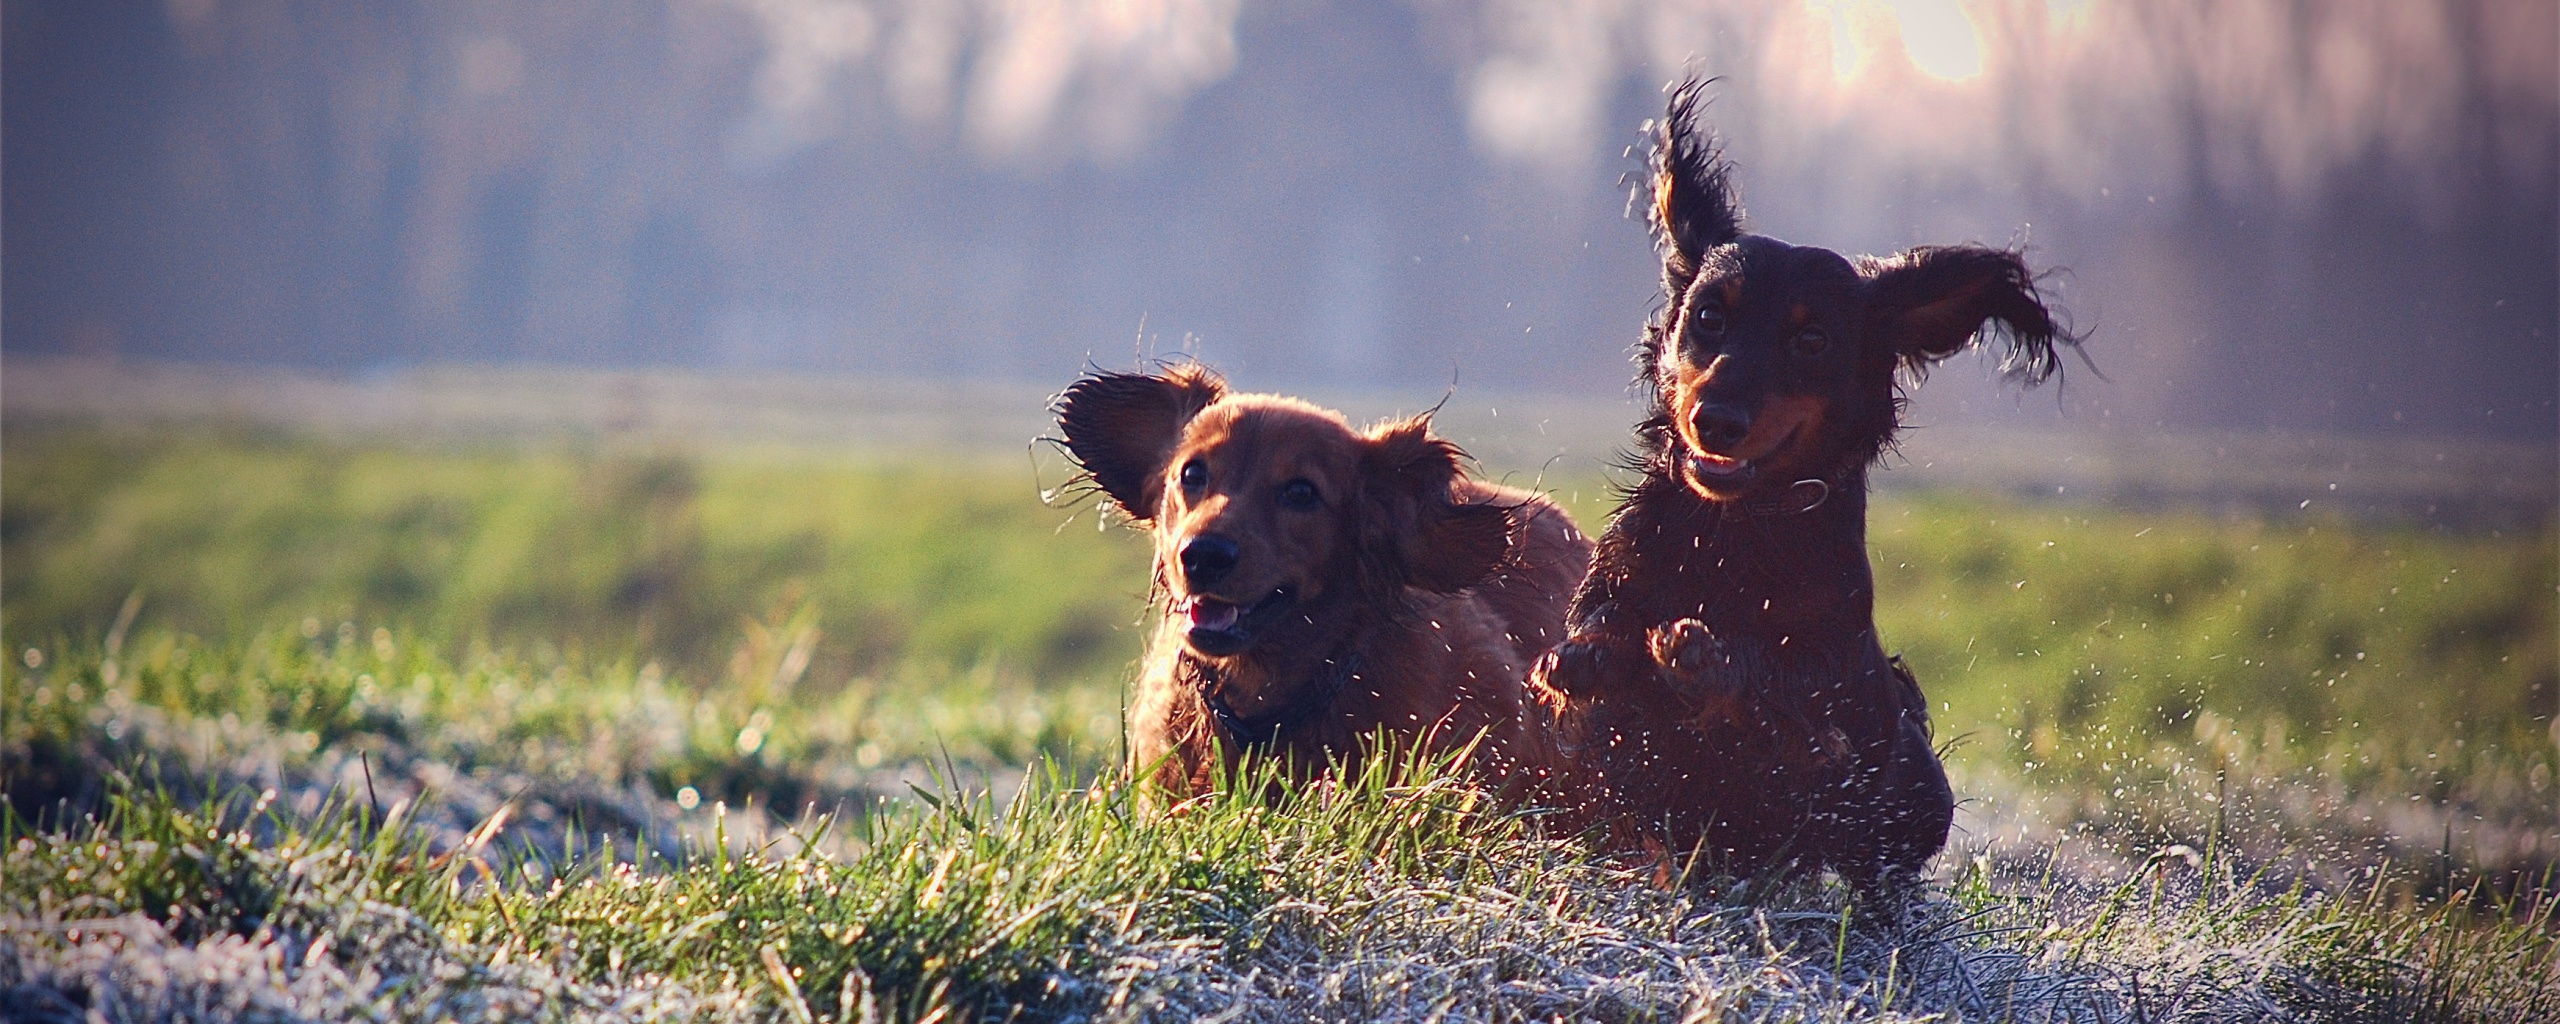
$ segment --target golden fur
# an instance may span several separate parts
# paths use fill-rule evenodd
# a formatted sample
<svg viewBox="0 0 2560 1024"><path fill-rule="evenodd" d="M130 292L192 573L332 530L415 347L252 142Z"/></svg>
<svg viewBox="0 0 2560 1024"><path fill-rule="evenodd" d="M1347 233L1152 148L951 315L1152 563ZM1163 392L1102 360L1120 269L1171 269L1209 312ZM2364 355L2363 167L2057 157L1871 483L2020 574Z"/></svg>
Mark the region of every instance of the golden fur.
<svg viewBox="0 0 2560 1024"><path fill-rule="evenodd" d="M1457 447L1430 434L1427 415L1355 430L1337 413L1282 396L1227 394L1222 379L1204 368L1185 364L1158 374L1101 374L1077 382L1056 405L1063 441L1095 485L1155 540L1153 588L1158 621L1128 709L1130 763L1175 796L1206 792L1220 772L1257 753L1283 757L1301 778L1334 761L1356 766L1374 734L1444 752L1482 739L1467 768L1513 804L1575 802L1552 736L1551 717L1524 683L1530 666L1560 637L1566 601L1588 566L1593 546L1563 511L1543 496L1466 477Z"/></svg>

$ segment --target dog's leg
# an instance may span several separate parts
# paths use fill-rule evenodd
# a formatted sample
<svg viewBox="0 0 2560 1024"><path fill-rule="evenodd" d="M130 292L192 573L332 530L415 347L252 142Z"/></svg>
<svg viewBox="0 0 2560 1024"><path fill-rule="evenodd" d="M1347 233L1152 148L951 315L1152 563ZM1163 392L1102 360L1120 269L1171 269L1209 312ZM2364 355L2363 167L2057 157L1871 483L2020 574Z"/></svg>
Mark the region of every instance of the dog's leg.
<svg viewBox="0 0 2560 1024"><path fill-rule="evenodd" d="M1903 718L1892 754L1881 779L1881 823L1888 842L1884 859L1889 864L1915 872L1944 847L1952 824L1954 799L1951 786L1925 726L1909 717Z"/></svg>
<svg viewBox="0 0 2560 1024"><path fill-rule="evenodd" d="M1860 776L1843 800L1822 814L1832 835L1829 847L1840 852L1833 865L1867 902L1889 905L1907 901L1914 891L1923 868L1945 845L1953 819L1953 793L1925 726L1906 715L1877 760L1860 769Z"/></svg>

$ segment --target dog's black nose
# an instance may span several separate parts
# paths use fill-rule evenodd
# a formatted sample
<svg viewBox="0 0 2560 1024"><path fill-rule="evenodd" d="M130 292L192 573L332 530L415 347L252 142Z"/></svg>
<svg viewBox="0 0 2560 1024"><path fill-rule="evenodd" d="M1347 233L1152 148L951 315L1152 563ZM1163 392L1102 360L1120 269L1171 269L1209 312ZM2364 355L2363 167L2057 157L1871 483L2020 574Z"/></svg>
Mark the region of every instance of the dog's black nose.
<svg viewBox="0 0 2560 1024"><path fill-rule="evenodd" d="M1181 549L1179 559L1188 588L1195 592L1214 585L1234 569L1239 559L1239 548L1233 540L1213 533L1192 537Z"/></svg>
<svg viewBox="0 0 2560 1024"><path fill-rule="evenodd" d="M1729 450L1739 445L1750 432L1751 418L1748 412L1730 405L1714 404L1700 407L1695 416L1695 424L1701 442L1709 448L1720 452Z"/></svg>

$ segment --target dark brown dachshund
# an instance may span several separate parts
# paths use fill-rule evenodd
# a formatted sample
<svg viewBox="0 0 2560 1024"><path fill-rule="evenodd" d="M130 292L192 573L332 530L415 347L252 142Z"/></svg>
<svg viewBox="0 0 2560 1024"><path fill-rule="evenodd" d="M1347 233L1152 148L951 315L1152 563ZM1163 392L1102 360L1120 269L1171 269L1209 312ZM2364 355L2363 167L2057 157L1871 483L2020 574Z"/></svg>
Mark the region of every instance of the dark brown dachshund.
<svg viewBox="0 0 2560 1024"><path fill-rule="evenodd" d="M1427 415L1356 431L1337 413L1284 397L1228 394L1220 377L1194 364L1155 374L1105 373L1077 381L1055 403L1062 441L1096 487L1153 536L1153 593L1163 613L1128 708L1130 763L1176 796L1203 793L1247 755L1279 755L1303 777L1334 759L1356 766L1376 730L1444 752L1481 739L1467 767L1512 804L1561 804L1552 719L1526 686L1527 669L1559 639L1567 599L1589 564L1593 545L1558 507L1539 495L1469 479L1456 446L1429 433Z"/></svg>
<svg viewBox="0 0 2560 1024"><path fill-rule="evenodd" d="M1632 458L1643 475L1602 534L1594 569L1571 603L1568 639L1539 667L1536 680L1561 702L1569 751L1605 782L1610 838L1619 845L1709 858L1702 868L1744 874L1778 865L1829 866L1863 890L1915 872L1945 844L1952 817L1952 792L1932 746L1925 701L1914 679L1882 649L1873 620L1873 585L1864 542L1868 471L1898 430L1898 371L1916 381L1929 365L1963 350L1987 322L2008 340L2013 374L2034 383L2055 371L2057 345L2076 342L2049 315L2018 253L1973 246L1924 247L1887 257L1853 257L1742 232L1728 166L1697 116L1699 84L1678 89L1655 142L1650 219L1664 259L1665 304L1648 328L1638 361L1653 403Z"/></svg>

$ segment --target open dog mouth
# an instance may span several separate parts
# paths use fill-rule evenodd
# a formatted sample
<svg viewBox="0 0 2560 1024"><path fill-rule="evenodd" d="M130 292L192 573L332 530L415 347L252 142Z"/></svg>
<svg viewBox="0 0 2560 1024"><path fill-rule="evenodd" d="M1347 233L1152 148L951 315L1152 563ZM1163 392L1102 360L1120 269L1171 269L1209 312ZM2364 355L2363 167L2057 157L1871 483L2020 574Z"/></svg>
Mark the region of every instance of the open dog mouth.
<svg viewBox="0 0 2560 1024"><path fill-rule="evenodd" d="M1787 450L1795 438L1797 430L1791 427L1774 443L1763 447L1756 455L1745 457L1706 452L1694 446L1688 446L1688 453L1681 463L1693 484L1703 490L1726 493L1734 492L1751 484L1759 474L1760 467Z"/></svg>
<svg viewBox="0 0 2560 1024"><path fill-rule="evenodd" d="M1687 460L1687 470L1701 482L1734 486L1749 482L1754 477L1756 466L1753 460L1703 453L1692 453Z"/></svg>
<svg viewBox="0 0 2560 1024"><path fill-rule="evenodd" d="M1296 599L1294 588L1282 586L1248 606L1199 595L1183 598L1174 609L1186 617L1189 625L1185 640L1197 651L1213 656L1225 656L1240 652L1251 643L1255 635L1285 614L1294 606Z"/></svg>

